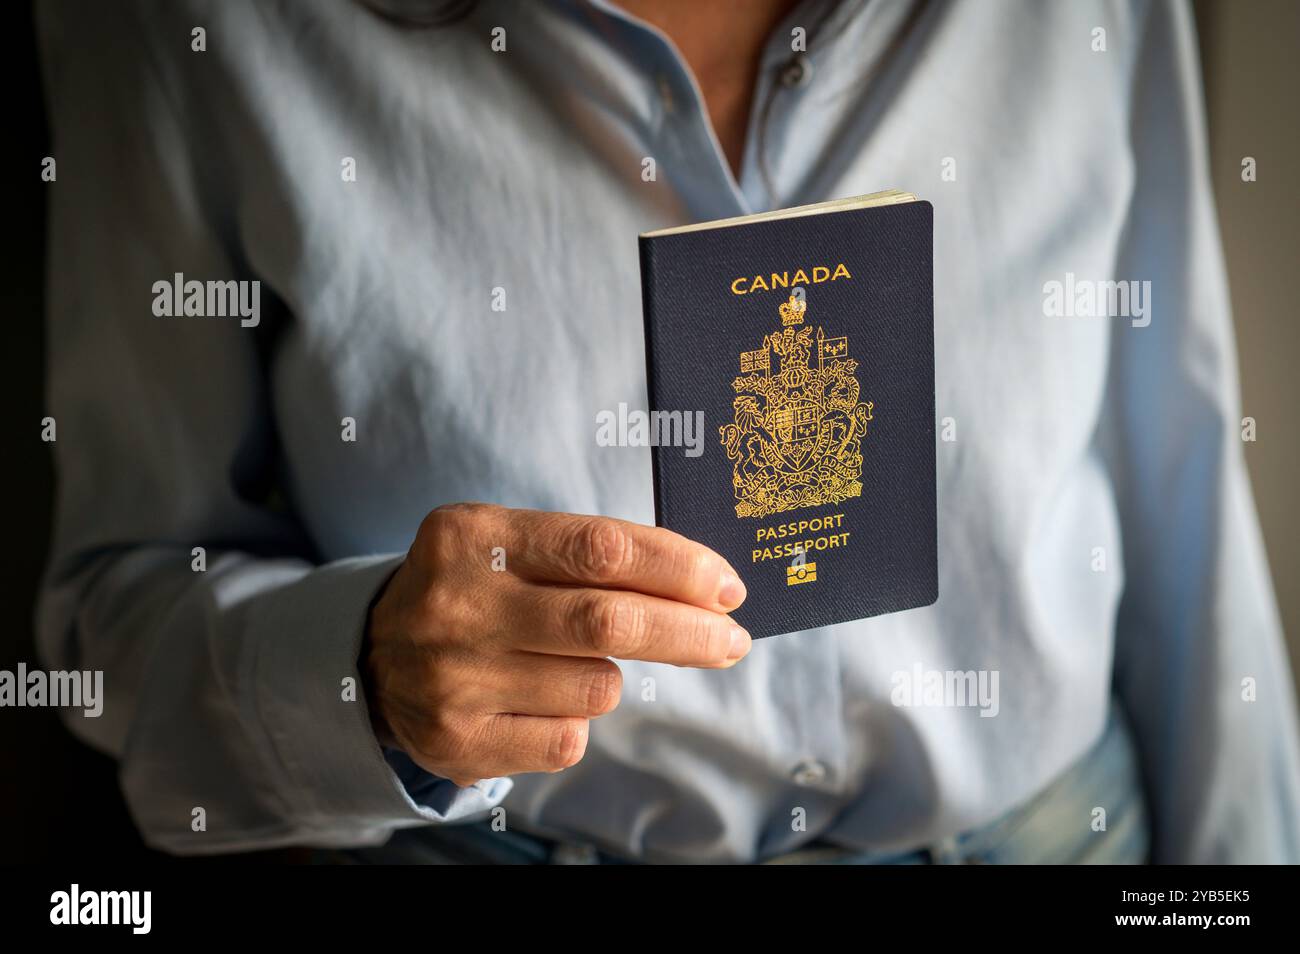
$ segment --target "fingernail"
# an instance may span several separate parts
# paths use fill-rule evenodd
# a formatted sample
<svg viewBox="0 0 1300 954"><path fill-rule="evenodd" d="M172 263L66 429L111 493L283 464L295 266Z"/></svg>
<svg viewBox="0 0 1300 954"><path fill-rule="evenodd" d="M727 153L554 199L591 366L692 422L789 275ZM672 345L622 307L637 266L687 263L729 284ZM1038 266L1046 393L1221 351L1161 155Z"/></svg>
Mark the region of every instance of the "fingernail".
<svg viewBox="0 0 1300 954"><path fill-rule="evenodd" d="M752 645L752 639L745 629L738 627L733 627L731 631L729 654L728 660L737 660L741 658L748 652Z"/></svg>
<svg viewBox="0 0 1300 954"><path fill-rule="evenodd" d="M722 572L721 583L718 597L719 603L728 609L733 609L737 607L745 600L747 592L743 583L733 570L726 568Z"/></svg>

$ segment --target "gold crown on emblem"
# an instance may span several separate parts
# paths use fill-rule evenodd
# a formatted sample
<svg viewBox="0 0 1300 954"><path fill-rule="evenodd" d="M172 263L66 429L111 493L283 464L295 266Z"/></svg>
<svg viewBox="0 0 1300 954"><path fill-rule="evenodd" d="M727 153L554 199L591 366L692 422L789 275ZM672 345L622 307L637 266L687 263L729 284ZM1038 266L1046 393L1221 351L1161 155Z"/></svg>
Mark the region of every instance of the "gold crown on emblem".
<svg viewBox="0 0 1300 954"><path fill-rule="evenodd" d="M788 301L778 306L783 326L788 326L802 324L807 307L806 302L791 295Z"/></svg>

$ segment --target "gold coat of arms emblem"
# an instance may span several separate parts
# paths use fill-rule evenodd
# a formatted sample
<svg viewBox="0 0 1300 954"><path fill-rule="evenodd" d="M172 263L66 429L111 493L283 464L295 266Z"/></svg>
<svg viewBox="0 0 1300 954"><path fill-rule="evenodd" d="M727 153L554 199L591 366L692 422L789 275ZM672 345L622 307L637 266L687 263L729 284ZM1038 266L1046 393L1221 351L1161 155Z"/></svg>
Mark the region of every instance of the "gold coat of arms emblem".
<svg viewBox="0 0 1300 954"><path fill-rule="evenodd" d="M826 337L822 328L805 325L807 303L793 295L779 307L783 330L765 335L761 348L740 354L740 375L734 379L734 422L720 427L721 440L732 463L736 517L760 517L801 508L839 503L862 494L862 442L872 418L873 402L859 403L860 385L856 378L857 362L848 357L848 337ZM815 368L811 363L813 348L817 351Z"/></svg>

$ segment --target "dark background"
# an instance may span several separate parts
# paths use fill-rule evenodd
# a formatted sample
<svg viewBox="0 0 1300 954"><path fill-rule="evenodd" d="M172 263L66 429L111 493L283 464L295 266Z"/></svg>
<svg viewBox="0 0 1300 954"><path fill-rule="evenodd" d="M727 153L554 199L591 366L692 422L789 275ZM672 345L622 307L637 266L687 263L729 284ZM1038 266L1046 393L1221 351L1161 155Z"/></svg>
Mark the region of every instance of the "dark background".
<svg viewBox="0 0 1300 954"><path fill-rule="evenodd" d="M1300 4L1291 0L1199 0L1195 5L1204 61L1213 177L1232 286L1245 414L1257 419L1258 441L1245 448L1295 673L1300 654L1300 531L1294 494L1300 485L1300 447L1294 415L1300 407L1300 322L1296 321L1293 278L1300 239L1300 191L1295 182L1295 157L1300 154L1300 123L1296 123L1295 91L1300 88ZM32 640L32 607L46 552L54 478L48 448L40 439L43 398L44 205L47 185L40 180L40 160L49 153L30 5L13 4L6 8L2 58L9 75L3 167L5 228L0 229L0 260L4 263L3 416L13 434L4 445L2 478L8 518L0 522L5 564L0 586L0 669L14 670L20 660L39 667ZM60 861L114 863L167 858L143 847L117 790L114 762L74 741L51 709L0 709L0 862ZM1241 157L1257 158L1259 181L1241 183ZM261 855L275 862L302 860L301 851Z"/></svg>

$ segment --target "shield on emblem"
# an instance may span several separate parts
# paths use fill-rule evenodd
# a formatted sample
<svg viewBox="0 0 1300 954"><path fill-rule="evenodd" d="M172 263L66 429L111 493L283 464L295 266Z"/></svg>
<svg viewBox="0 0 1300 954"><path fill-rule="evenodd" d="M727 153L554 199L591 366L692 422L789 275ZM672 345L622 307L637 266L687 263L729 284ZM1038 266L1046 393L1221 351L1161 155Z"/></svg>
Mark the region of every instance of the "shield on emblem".
<svg viewBox="0 0 1300 954"><path fill-rule="evenodd" d="M818 443L822 413L821 408L813 401L795 398L772 412L770 430L776 438L775 450L780 460L781 469L791 472L801 472L808 467Z"/></svg>

